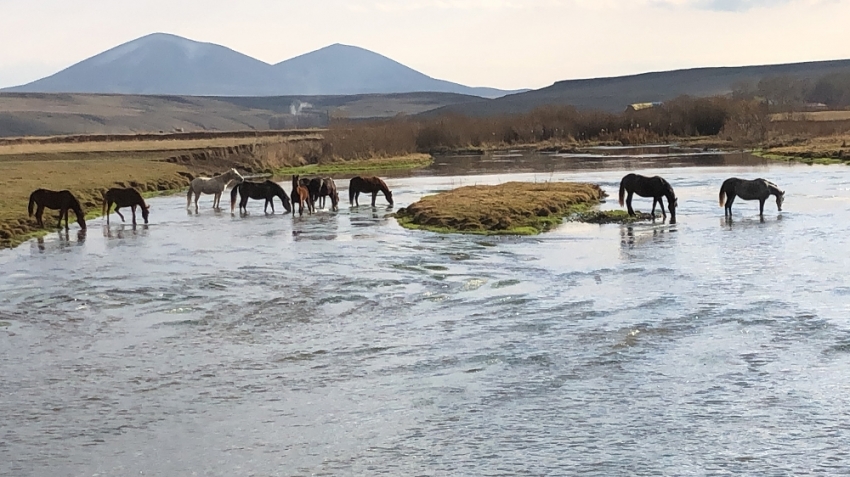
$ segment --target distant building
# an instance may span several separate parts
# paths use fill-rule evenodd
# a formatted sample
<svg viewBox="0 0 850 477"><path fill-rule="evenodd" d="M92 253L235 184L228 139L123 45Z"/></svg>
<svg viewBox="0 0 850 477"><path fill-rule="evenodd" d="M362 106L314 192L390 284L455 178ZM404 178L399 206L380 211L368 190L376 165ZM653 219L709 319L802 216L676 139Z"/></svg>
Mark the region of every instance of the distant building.
<svg viewBox="0 0 850 477"><path fill-rule="evenodd" d="M643 103L634 103L627 106L626 112L632 112L659 107L664 103L660 102L647 102Z"/></svg>

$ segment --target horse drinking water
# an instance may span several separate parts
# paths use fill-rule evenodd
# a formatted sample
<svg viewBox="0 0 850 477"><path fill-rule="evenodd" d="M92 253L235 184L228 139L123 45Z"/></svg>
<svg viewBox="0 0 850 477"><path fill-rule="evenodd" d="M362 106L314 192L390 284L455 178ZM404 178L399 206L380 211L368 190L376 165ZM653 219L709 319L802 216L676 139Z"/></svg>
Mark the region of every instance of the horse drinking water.
<svg viewBox="0 0 850 477"><path fill-rule="evenodd" d="M329 178L322 178L322 186L320 190L319 196L320 200L320 207L324 209L325 203L325 198L330 197L332 205L332 210L338 210L338 206L339 198L337 189L333 179Z"/></svg>
<svg viewBox="0 0 850 477"><path fill-rule="evenodd" d="M247 205L248 199L265 200L264 209L265 214L269 205L271 204L272 214L275 214L273 197L278 197L287 213L291 212L290 200L288 196L280 185L270 180L267 180L261 183L245 181L233 187L231 191L231 213L233 213L237 194L240 196L240 212L247 212Z"/></svg>
<svg viewBox="0 0 850 477"><path fill-rule="evenodd" d="M86 229L85 215L79 202L70 191L66 190L59 191L55 191L44 189L38 189L30 194L28 209L28 213L31 218L35 212L35 217L38 225L44 229L44 225L42 219L43 212L45 208L61 211L57 219L59 228L61 228L61 221L64 215L65 221L65 228L68 229L68 213L69 209L73 210L76 216L79 225L81 229Z"/></svg>
<svg viewBox="0 0 850 477"><path fill-rule="evenodd" d="M245 180L234 168L228 171L212 178L198 177L193 179L190 184L187 196L187 210L190 206L193 193L195 194L195 212L198 213L198 201L202 193L207 194L214 194L214 198L213 209L220 209L220 198L224 190L232 182L241 183Z"/></svg>
<svg viewBox="0 0 850 477"><path fill-rule="evenodd" d="M140 206L144 223L148 224L149 211L150 207L145 202L139 192L132 188L111 188L103 194L103 201L102 214L106 216L108 226L110 210L113 204L115 205L115 211L119 216L123 222L124 218L119 209L122 207L131 207L132 213L132 223L136 226L136 207Z"/></svg>
<svg viewBox="0 0 850 477"><path fill-rule="evenodd" d="M358 196L362 192L372 194L372 199L371 206L375 207L376 197L378 192L382 192L390 206L393 206L392 194L385 182L377 177L367 177L355 176L350 180L349 189L350 206L359 206Z"/></svg>
<svg viewBox="0 0 850 477"><path fill-rule="evenodd" d="M759 200L760 210L758 215L763 216L763 210L766 199L771 195L775 195L777 207L781 213L785 192L779 189L777 185L769 181L760 178L752 180L747 180L733 177L724 181L721 187L719 195L719 205L725 208L725 216L732 216L731 207L736 196L744 200Z"/></svg>
<svg viewBox="0 0 850 477"><path fill-rule="evenodd" d="M631 173L622 178L619 191L619 202L620 206L624 205L624 196L628 193L625 202L627 206L629 215L634 217L635 213L631 205L633 194L636 194L642 197L653 197L653 204L651 214L654 219L656 202L661 207L662 217L666 218L666 214L662 198L666 196L671 217L670 224L676 224L676 219L675 210L677 207L677 199L671 185L664 179L658 176L648 177Z"/></svg>

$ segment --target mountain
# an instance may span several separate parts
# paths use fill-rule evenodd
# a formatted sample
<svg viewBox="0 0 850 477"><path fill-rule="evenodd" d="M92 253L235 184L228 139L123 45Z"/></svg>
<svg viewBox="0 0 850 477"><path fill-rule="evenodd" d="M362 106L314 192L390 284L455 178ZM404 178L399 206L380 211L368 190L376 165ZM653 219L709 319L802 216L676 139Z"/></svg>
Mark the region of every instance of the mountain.
<svg viewBox="0 0 850 477"><path fill-rule="evenodd" d="M762 78L789 76L798 79L816 80L828 74L850 72L850 60L826 61L754 66L697 68L614 77L560 81L546 88L508 95L497 99L481 100L429 110L424 115L436 115L452 112L475 115L509 114L527 112L538 107L548 105L571 105L581 109L593 109L621 113L629 104L647 102L667 101L682 95L702 97L731 93L738 85L756 86Z"/></svg>
<svg viewBox="0 0 850 477"><path fill-rule="evenodd" d="M491 88L474 88L429 77L386 57L361 48L337 44L273 65L216 44L198 42L170 34L154 33L118 46L73 65L51 76L20 86L0 90L4 92L145 94L158 95L223 96L335 95L375 93L440 92L477 95L491 98L511 93Z"/></svg>

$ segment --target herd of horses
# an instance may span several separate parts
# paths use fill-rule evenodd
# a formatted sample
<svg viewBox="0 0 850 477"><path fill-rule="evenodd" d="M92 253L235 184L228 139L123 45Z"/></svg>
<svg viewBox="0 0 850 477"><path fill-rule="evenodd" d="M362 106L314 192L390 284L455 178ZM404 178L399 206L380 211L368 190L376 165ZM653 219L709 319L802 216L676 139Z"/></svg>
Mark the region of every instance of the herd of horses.
<svg viewBox="0 0 850 477"><path fill-rule="evenodd" d="M213 209L220 209L220 199L225 189L231 185L231 213L234 212L237 194L240 198L240 213L247 212L248 199L265 200L264 213L268 211L269 205L274 214L274 198L279 199L287 213L295 214L295 206L297 202L299 215L303 215L305 206L310 214L315 213L317 201L322 209L329 197L333 211L338 210L339 196L335 182L329 177L302 178L298 175L292 176L292 191L288 195L281 186L273 181L255 182L247 181L235 168L211 177L196 177L190 183L187 195L187 209L191 208L193 195L195 212L198 213L198 202L202 194L213 194ZM57 191L38 189L29 196L28 215L35 218L38 225L44 229L43 216L44 209L59 210L58 223L59 229L63 218L68 229L68 211L73 211L81 229L86 229L85 214L78 199L68 190ZM136 207L140 208L144 224L148 223L150 207L135 188L112 188L103 193L102 215L106 216L108 225L112 206L121 219L125 219L119 208L130 207L132 212L132 224L136 225ZM383 193L389 205L393 205L392 193L383 180L373 176L356 176L349 181L349 197L351 206L359 206L359 193L372 193L371 206L375 206L378 193Z"/></svg>
<svg viewBox="0 0 850 477"><path fill-rule="evenodd" d="M226 188L231 185L231 213L233 213L238 195L240 213L247 212L248 199L265 200L264 213L270 205L274 214L274 198L279 199L287 213L295 214L295 206L297 202L299 215L303 215L305 207L310 214L315 213L317 201L322 209L329 197L333 211L339 210L339 194L335 183L331 177L302 178L298 175L292 175L290 194L274 181L254 182L247 181L234 168L210 178L198 176L191 181L187 195L187 209L191 208L193 195L196 214L201 194L214 194L213 208L220 209L220 198ZM655 217L656 205L660 205L662 215L666 220L665 199L671 216L670 224L676 224L677 197L671 185L661 176L648 177L631 173L623 177L620 183L619 200L620 206L626 206L630 216L636 216L632 206L633 195L654 199L650 216ZM760 217L764 212L764 203L772 195L776 197L777 209L781 211L785 193L776 184L761 178L750 180L733 177L724 181L719 192L719 205L725 208L725 216L732 216L731 207L736 197L746 200L758 200ZM38 189L30 195L28 210L30 218L34 215L38 225L44 229L42 218L44 209L59 210L58 223L59 228L63 218L68 229L68 211L73 211L82 230L86 228L85 215L79 202L69 190L56 191ZM147 225L150 209L139 192L132 188L112 188L103 193L102 214L106 216L108 225L111 207L124 220L119 208L130 207L132 212L132 223L136 226L136 207L140 208L143 219ZM352 207L359 206L359 194L364 193L372 195L371 206L375 207L377 195L381 192L391 207L394 203L392 193L383 180L377 177L356 176L349 181L349 202Z"/></svg>

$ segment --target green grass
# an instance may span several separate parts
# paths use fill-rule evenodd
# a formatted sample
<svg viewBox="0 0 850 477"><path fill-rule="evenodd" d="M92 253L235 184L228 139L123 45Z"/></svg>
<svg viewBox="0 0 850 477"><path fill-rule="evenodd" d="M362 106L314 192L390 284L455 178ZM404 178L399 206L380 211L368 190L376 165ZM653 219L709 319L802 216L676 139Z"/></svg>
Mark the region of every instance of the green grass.
<svg viewBox="0 0 850 477"><path fill-rule="evenodd" d="M421 168L429 166L433 162L433 158L429 155L423 154L414 154L407 156L403 156L395 158L381 159L357 160L337 162L322 164L313 164L301 166L281 168L275 171L275 175L290 175L297 174L302 175L343 174L369 171L390 170L401 170Z"/></svg>
<svg viewBox="0 0 850 477"><path fill-rule="evenodd" d="M587 210L578 211L570 215L567 220L580 222L600 224L628 224L642 221L651 220L650 214L637 212L635 216L630 216L626 210L610 210L602 211L585 209Z"/></svg>
<svg viewBox="0 0 850 477"><path fill-rule="evenodd" d="M772 153L762 150L755 150L750 153L756 156L771 160L786 162L796 162L811 165L815 164L822 165L847 164L850 165L850 162L835 158L823 157L817 158L796 156L792 155L784 155Z"/></svg>

